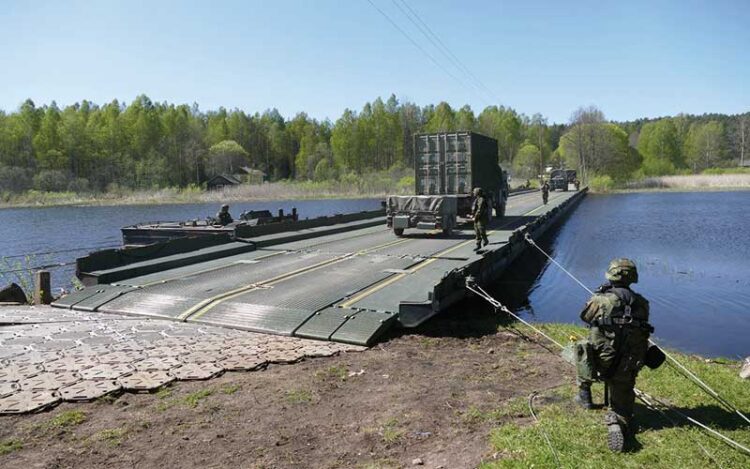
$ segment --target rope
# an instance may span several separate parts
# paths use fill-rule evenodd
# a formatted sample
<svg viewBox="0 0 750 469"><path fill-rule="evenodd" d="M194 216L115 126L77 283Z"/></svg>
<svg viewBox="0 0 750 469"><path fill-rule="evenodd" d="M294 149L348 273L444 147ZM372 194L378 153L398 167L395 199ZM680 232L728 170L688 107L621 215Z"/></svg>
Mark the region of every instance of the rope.
<svg viewBox="0 0 750 469"><path fill-rule="evenodd" d="M536 332L549 340L562 349L564 349L563 345L546 334L537 327L519 317L519 316L513 313L506 307L479 286L475 284L473 278L467 277L466 289L470 290L488 302L494 307L501 310L531 328ZM735 448L741 450L750 456L750 450L746 447L704 424L655 398L649 397L654 401L678 414L689 422L703 429L720 438ZM646 394L636 388L635 390L636 394Z"/></svg>
<svg viewBox="0 0 750 469"><path fill-rule="evenodd" d="M644 393L638 390L635 390L637 396L644 404L648 408L659 413L662 417L674 427L678 427L678 423L670 417L660 408L648 400L648 396ZM693 442L700 448L705 455L721 469L723 468L719 461L715 459L705 447L692 433L688 432L688 434Z"/></svg>
<svg viewBox="0 0 750 469"><path fill-rule="evenodd" d="M750 419L735 406L722 397L712 388L670 354L661 347L660 348L670 362L677 367L681 375L696 385L713 398L728 410L735 413L748 423L750 423ZM590 294L595 293L585 285L571 273L555 260L539 246L535 242L527 232L525 238L528 243L534 247L576 282ZM649 339L649 343L655 346L659 346L653 339Z"/></svg>
<svg viewBox="0 0 750 469"><path fill-rule="evenodd" d="M551 441L547 433L541 425L539 420L534 410L533 405L534 400L538 394L536 390L529 395L528 402L528 406L531 414L537 424L540 424L539 428L549 448L552 453L556 463L556 467L561 467L561 465L558 454L551 442Z"/></svg>

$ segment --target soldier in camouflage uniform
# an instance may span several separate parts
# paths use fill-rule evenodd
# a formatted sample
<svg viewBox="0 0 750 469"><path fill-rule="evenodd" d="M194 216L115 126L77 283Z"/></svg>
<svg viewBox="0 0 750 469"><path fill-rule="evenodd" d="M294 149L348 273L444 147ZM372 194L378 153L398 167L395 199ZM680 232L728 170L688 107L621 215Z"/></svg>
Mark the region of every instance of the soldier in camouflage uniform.
<svg viewBox="0 0 750 469"><path fill-rule="evenodd" d="M543 203L546 205L548 202L550 187L547 181L543 181L543 183L541 187L541 191L543 200Z"/></svg>
<svg viewBox="0 0 750 469"><path fill-rule="evenodd" d="M478 187L473 189L474 199L471 210L475 233L476 241L476 245L475 252L481 249L482 245L486 246L489 243L486 230L487 225L489 221L489 206L481 188Z"/></svg>
<svg viewBox="0 0 750 469"><path fill-rule="evenodd" d="M229 205L223 204L219 212L217 213L216 217L219 223L223 226L233 223L234 220L229 212Z"/></svg>
<svg viewBox="0 0 750 469"><path fill-rule="evenodd" d="M604 416L608 429L608 446L612 451L621 452L625 446L625 435L633 429L632 421L635 396L634 389L637 375L642 367L649 347L648 339L654 328L649 323L649 303L645 298L630 289L630 285L638 281L637 269L633 261L623 258L612 260L606 273L607 283L601 286L587 303L580 316L590 327L588 340L576 343L576 356L579 393L575 400L585 408L592 409L591 385L594 380L603 380L609 393L610 411Z"/></svg>

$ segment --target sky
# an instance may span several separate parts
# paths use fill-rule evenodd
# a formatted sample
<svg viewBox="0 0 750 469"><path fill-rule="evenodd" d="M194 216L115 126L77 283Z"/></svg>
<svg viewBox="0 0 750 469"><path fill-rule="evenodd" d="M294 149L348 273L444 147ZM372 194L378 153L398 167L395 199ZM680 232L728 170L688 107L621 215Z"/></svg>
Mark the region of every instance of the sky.
<svg viewBox="0 0 750 469"><path fill-rule="evenodd" d="M302 111L315 118L336 120L346 108L360 110L366 102L390 96L424 105L445 101L457 108L467 104L478 113L487 105L505 105L527 115L540 113L552 122L565 123L576 108L595 104L609 119L619 121L678 114L714 112L732 114L750 111L750 0L555 1L393 0L93 1L0 0L0 109L10 113L29 97L39 106L55 100L62 107L85 99L101 104L117 99L128 103L142 93L159 102L198 104L202 110L238 108L253 114L273 107L289 118Z"/></svg>

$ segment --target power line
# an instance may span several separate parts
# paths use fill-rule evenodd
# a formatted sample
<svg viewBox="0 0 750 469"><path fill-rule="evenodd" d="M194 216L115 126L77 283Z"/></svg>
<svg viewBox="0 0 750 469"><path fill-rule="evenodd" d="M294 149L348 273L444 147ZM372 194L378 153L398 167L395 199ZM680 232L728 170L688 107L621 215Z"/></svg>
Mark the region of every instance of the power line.
<svg viewBox="0 0 750 469"><path fill-rule="evenodd" d="M463 72L460 67L455 62L443 49L428 32L420 23L424 24L420 19L419 23L413 19L412 14L406 11L396 0L392 0L392 2L401 12L422 34L442 55L448 59L449 63L452 63L454 67L456 67L459 72ZM483 90L470 81L468 83L476 88L475 92L483 92ZM480 94L476 94L486 103L488 103L487 99ZM408 8L409 5L403 4Z"/></svg>
<svg viewBox="0 0 750 469"><path fill-rule="evenodd" d="M434 33L427 23L422 20L416 11L407 4L405 0L400 0L401 2L409 11L424 27L427 31L435 40L439 45L438 49L450 60L451 60L456 67L461 70L476 83L475 86L482 89L492 98L499 102L500 100L498 96L491 90L467 67L463 63L443 42L436 33ZM395 4L396 0L392 0Z"/></svg>
<svg viewBox="0 0 750 469"><path fill-rule="evenodd" d="M372 0L367 0L368 3L375 9L395 28L405 37L423 54L430 59L430 61L462 86L473 92L475 91L470 88L468 88L466 84L460 79L452 73L439 62L430 54L403 29L389 16L384 11L374 4Z"/></svg>

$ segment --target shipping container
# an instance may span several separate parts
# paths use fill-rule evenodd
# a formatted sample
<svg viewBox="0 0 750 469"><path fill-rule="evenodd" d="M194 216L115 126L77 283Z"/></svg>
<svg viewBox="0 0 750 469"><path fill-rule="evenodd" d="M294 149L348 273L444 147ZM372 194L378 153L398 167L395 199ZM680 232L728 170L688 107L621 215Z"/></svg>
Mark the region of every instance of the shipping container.
<svg viewBox="0 0 750 469"><path fill-rule="evenodd" d="M473 132L447 132L445 133L421 134L415 136L415 171L416 193L420 195L470 195L473 187L481 187L489 194L496 192L502 185L503 174L498 164L498 148L496 140Z"/></svg>

